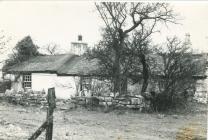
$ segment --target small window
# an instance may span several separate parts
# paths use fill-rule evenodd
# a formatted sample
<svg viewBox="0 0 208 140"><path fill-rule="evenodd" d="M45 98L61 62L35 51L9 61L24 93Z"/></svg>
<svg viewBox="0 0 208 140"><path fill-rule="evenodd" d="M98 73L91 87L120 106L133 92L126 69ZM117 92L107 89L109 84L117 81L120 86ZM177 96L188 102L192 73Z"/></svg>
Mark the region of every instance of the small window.
<svg viewBox="0 0 208 140"><path fill-rule="evenodd" d="M88 77L81 77L81 83L80 90L85 90L89 91L91 88L91 83L92 79Z"/></svg>
<svg viewBox="0 0 208 140"><path fill-rule="evenodd" d="M26 74L28 75L23 75L23 87L26 88L31 88L32 87L31 78L31 74Z"/></svg>

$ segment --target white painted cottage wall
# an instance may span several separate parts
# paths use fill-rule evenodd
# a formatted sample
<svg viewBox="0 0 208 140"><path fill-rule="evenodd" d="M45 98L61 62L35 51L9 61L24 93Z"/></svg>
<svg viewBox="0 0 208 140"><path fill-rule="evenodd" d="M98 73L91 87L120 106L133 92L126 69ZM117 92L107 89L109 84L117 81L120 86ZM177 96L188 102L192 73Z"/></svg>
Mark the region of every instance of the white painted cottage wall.
<svg viewBox="0 0 208 140"><path fill-rule="evenodd" d="M56 97L59 98L67 99L76 94L76 88L75 81L75 77L69 76L58 76L55 74L36 73L35 73L32 73L32 90L37 91L41 91L43 90L47 92L48 88L55 87Z"/></svg>
<svg viewBox="0 0 208 140"><path fill-rule="evenodd" d="M58 97L61 98L70 98L71 96L75 96L75 95L77 92L75 82L75 77L71 76L57 76L55 83L55 92L57 93L56 95L58 99Z"/></svg>
<svg viewBox="0 0 208 140"><path fill-rule="evenodd" d="M46 89L53 87L54 87L54 80L56 80L56 76L57 78L56 74L52 74L38 73L32 73L31 78L32 76L32 90L38 91L42 91L44 89L46 91L47 91Z"/></svg>
<svg viewBox="0 0 208 140"><path fill-rule="evenodd" d="M207 103L208 97L208 77L205 79L203 79L197 80L196 87L196 91L194 97L195 95L195 99L196 99L200 102ZM206 71L206 76L208 76L208 67Z"/></svg>

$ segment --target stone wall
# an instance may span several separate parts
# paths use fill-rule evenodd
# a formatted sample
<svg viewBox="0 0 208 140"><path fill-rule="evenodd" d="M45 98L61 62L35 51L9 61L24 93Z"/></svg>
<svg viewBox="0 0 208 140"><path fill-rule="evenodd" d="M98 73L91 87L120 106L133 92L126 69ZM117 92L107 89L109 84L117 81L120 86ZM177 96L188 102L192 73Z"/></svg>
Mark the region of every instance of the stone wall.
<svg viewBox="0 0 208 140"><path fill-rule="evenodd" d="M83 97L76 97L72 98L75 104L82 105L89 105L98 106L111 107L109 106L118 107L122 107L132 109L137 109L142 110L146 109L146 110L150 108L150 102L145 101L143 97L140 95L137 95L133 96L127 96L119 97L105 96L101 96Z"/></svg>
<svg viewBox="0 0 208 140"><path fill-rule="evenodd" d="M46 94L43 90L42 92L36 91L29 91L25 92L21 91L17 92L13 90L7 90L6 92L1 94L1 99L3 99L9 102L14 104L18 104L26 106L37 106L35 105L47 106L46 95Z"/></svg>

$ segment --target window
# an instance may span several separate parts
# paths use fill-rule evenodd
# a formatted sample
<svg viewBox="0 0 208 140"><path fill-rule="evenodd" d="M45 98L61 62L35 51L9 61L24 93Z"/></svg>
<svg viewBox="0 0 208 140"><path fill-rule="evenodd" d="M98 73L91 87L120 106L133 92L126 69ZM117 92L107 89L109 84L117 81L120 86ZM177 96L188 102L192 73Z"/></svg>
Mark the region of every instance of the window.
<svg viewBox="0 0 208 140"><path fill-rule="evenodd" d="M23 75L23 87L26 88L31 88L32 85L31 80L31 74L26 74L28 75Z"/></svg>
<svg viewBox="0 0 208 140"><path fill-rule="evenodd" d="M92 79L87 77L81 77L81 81L80 90L84 90L89 91L91 88L91 83Z"/></svg>

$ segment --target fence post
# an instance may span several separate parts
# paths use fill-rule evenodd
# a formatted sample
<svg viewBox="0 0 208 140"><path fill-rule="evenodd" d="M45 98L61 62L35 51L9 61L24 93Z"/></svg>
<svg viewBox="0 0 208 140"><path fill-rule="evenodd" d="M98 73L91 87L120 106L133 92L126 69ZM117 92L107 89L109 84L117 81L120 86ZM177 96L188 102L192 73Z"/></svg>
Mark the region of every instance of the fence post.
<svg viewBox="0 0 208 140"><path fill-rule="evenodd" d="M28 140L36 140L36 138L38 138L41 133L47 128L47 124L48 124L46 120L36 131Z"/></svg>
<svg viewBox="0 0 208 140"><path fill-rule="evenodd" d="M56 98L55 93L55 88L49 88L48 91L47 99L49 107L48 105L48 108L47 113L48 127L46 129L46 140L52 140L53 130L53 116L54 108L56 107L55 98Z"/></svg>

